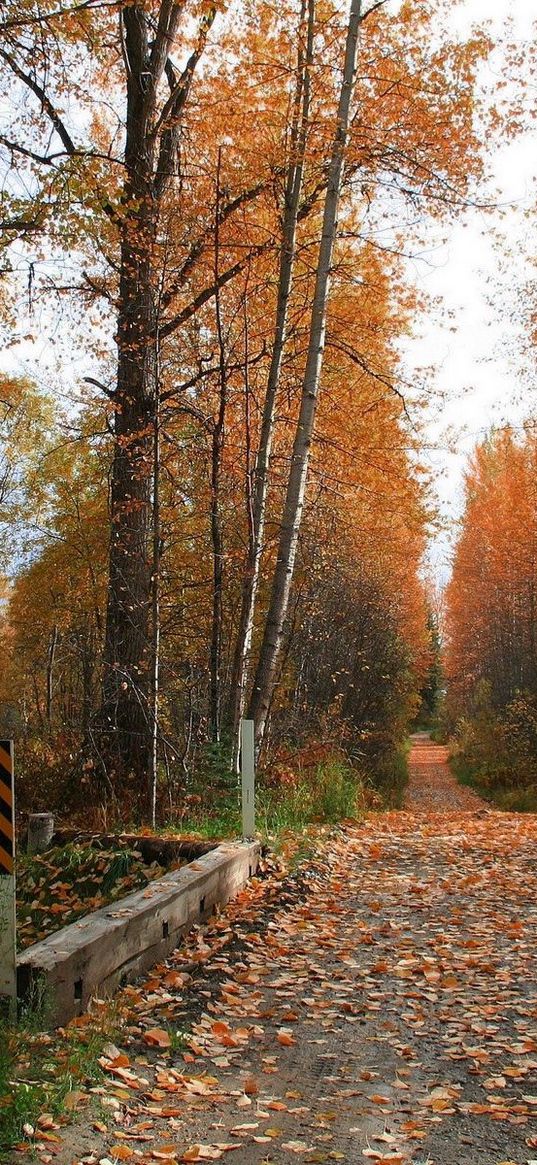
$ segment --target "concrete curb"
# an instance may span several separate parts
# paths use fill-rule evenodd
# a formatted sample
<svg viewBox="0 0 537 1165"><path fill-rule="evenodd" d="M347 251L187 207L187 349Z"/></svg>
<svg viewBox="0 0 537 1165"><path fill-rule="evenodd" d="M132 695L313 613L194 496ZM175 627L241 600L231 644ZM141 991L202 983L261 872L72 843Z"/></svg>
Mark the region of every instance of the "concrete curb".
<svg viewBox="0 0 537 1165"><path fill-rule="evenodd" d="M217 905L223 905L237 893L257 870L260 851L259 843L223 843L177 871L172 872L110 905L96 911L28 948L19 956L17 971L19 997L25 997L37 981L44 992L51 1011L50 1025L62 1025L86 1010L92 995L108 996L156 963L166 958L193 924L208 917Z"/></svg>

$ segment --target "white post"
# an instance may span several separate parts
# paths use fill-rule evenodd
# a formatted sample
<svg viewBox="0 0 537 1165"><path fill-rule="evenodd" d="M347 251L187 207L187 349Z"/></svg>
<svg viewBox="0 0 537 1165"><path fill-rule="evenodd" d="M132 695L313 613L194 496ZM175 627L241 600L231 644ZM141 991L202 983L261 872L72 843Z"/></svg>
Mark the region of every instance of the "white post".
<svg viewBox="0 0 537 1165"><path fill-rule="evenodd" d="M240 754L242 798L242 828L244 840L253 838L255 834L255 753L254 720L241 719L240 726Z"/></svg>
<svg viewBox="0 0 537 1165"><path fill-rule="evenodd" d="M14 860L15 856L15 842L14 819L15 815L14 794L13 742L9 740L0 740L0 1004L5 1004L6 998L10 1018L15 1020L17 1007L16 952L16 909Z"/></svg>

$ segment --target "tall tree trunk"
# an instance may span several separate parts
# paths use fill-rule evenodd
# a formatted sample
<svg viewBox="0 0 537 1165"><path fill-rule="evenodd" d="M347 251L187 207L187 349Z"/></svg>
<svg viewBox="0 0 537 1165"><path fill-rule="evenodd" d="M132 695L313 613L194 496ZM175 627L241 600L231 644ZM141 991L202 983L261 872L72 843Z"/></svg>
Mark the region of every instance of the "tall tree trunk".
<svg viewBox="0 0 537 1165"><path fill-rule="evenodd" d="M34 670L32 670L32 680L34 695L35 710L36 710L42 732L45 733L45 722L42 709L37 676Z"/></svg>
<svg viewBox="0 0 537 1165"><path fill-rule="evenodd" d="M214 235L214 273L216 290L215 301L216 326L219 358L219 399L217 415L212 430L211 453L211 534L213 561L213 586L210 649L210 682L209 705L210 738L214 743L220 740L221 680L221 656L223 609L223 588L224 558L221 516L221 477L225 419L227 406L227 372L220 292L218 288L219 270L220 175L221 167L221 152L219 149L216 180L216 201Z"/></svg>
<svg viewBox="0 0 537 1165"><path fill-rule="evenodd" d="M156 397L156 325L151 280L152 224L143 221L133 224L131 214L128 219L132 234L122 245L118 331L118 375L115 402L114 431L115 439L111 486L111 534L109 558L109 582L104 653L103 710L106 720L106 755L124 785L134 779L133 793L143 799L147 791L151 745L149 704L150 688L150 660L149 625L151 601L150 535L151 531L152 438Z"/></svg>
<svg viewBox="0 0 537 1165"><path fill-rule="evenodd" d="M221 670L223 575L224 558L220 508L220 488L223 418L225 408L224 397L222 393L218 418L213 428L211 454L211 518L210 522L213 563L212 609L210 647L210 672L209 715L210 737L213 742L218 742L220 738Z"/></svg>
<svg viewBox="0 0 537 1165"><path fill-rule="evenodd" d="M244 318L244 383L245 459L244 494L247 529L247 551L245 560L238 629L232 666L228 711L228 725L232 733L231 767L238 775L240 759L240 722L244 709L248 662L253 626L256 581L255 562L256 531L255 527L252 452L251 394L249 371L249 345L248 300L245 293L243 306Z"/></svg>
<svg viewBox="0 0 537 1165"><path fill-rule="evenodd" d="M79 645L82 691L82 704L81 713L82 733L85 740L87 738L93 710L94 696L94 689L93 685L95 661L95 634L89 619L84 622L79 640Z"/></svg>
<svg viewBox="0 0 537 1165"><path fill-rule="evenodd" d="M152 672L151 695L152 742L151 753L151 827L156 828L157 791L158 781L159 710L160 662L160 579L162 550L161 535L160 502L160 423L159 402L160 392L159 375L157 370L157 397L153 425L153 450L152 551L152 615L151 619L152 639L152 658L151 662Z"/></svg>
<svg viewBox="0 0 537 1165"><path fill-rule="evenodd" d="M153 194L155 146L151 139L152 90L161 78L151 71L152 54L149 47L147 20L141 6L129 5L122 12L127 84L127 108L125 158L126 176L123 195L117 333L118 356L117 383L114 402L114 452L111 481L111 527L108 594L104 652L102 711L106 736L103 755L118 776L119 786L147 805L151 749L149 624L151 604L150 540L153 424L156 399L156 316L153 285L153 259L157 208Z"/></svg>
<svg viewBox="0 0 537 1165"><path fill-rule="evenodd" d="M104 652L101 721L104 738L98 749L106 767L115 770L118 790L128 793L133 809L146 815L152 812L151 764L154 746L151 695L154 674L150 628L152 596L151 544L154 431L158 420L157 366L159 322L154 290L158 284L156 248L159 212L164 195L177 172L181 115L217 8L201 14L197 41L181 75L169 59L184 8L174 0L162 0L154 20L143 2L126 3L120 14L127 94L125 174L121 213L109 210L121 236L117 331L118 359L117 385L114 397L114 451L111 484L111 529L108 596ZM160 94L165 79L170 89L167 99Z"/></svg>
<svg viewBox="0 0 537 1165"><path fill-rule="evenodd" d="M248 715L256 721L256 744L262 744L282 647L305 495L311 446L322 368L331 265L337 230L337 218L352 97L354 88L361 9L361 0L351 0L342 80L325 197L321 237L300 410L297 426L269 606Z"/></svg>
<svg viewBox="0 0 537 1165"><path fill-rule="evenodd" d="M51 634L48 653L47 666L46 701L46 716L48 725L50 730L52 718L53 690L53 685L55 658L58 639L58 626L54 624Z"/></svg>
<svg viewBox="0 0 537 1165"><path fill-rule="evenodd" d="M244 710L248 676L248 662L251 649L261 556L263 547L270 460L275 424L277 396L286 337L289 303L292 285L296 246L296 237L302 187L311 91L310 72L313 54L315 0L302 0L296 86L290 140L290 154L285 193L275 324L272 352L263 411L259 445L253 477L253 497L247 492L248 516L252 526L245 569L238 629L231 678L230 726L233 730L235 767L238 759L238 726Z"/></svg>

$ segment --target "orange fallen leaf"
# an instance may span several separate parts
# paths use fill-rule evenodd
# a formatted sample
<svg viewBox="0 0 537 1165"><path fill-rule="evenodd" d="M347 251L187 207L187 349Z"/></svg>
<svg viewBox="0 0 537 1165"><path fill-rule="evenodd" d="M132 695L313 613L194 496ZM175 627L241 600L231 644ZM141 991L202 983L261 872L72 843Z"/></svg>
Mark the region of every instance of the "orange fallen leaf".
<svg viewBox="0 0 537 1165"><path fill-rule="evenodd" d="M254 1076L250 1076L245 1079L243 1086L244 1093L248 1096L256 1096L259 1092L259 1086L257 1081Z"/></svg>
<svg viewBox="0 0 537 1165"><path fill-rule="evenodd" d="M278 1032L277 1039L281 1046L290 1046L295 1045L296 1041L292 1034L284 1029L282 1029Z"/></svg>
<svg viewBox="0 0 537 1165"><path fill-rule="evenodd" d="M69 1110L74 1110L81 1106L82 1104L87 1103L88 1098L86 1094L79 1090L73 1090L67 1094L64 1099L64 1106Z"/></svg>
<svg viewBox="0 0 537 1165"><path fill-rule="evenodd" d="M227 1035L231 1034L231 1030L229 1025L223 1021L215 1021L212 1025L211 1029L214 1035L218 1036L221 1035Z"/></svg>
<svg viewBox="0 0 537 1165"><path fill-rule="evenodd" d="M155 1046L161 1048L166 1048L171 1046L171 1039L168 1032L161 1028L153 1028L146 1031L143 1036L144 1042L150 1046Z"/></svg>
<svg viewBox="0 0 537 1165"><path fill-rule="evenodd" d="M214 1145L209 1145L197 1144L188 1149L182 1156L182 1162L193 1162L218 1159L223 1155L223 1150Z"/></svg>

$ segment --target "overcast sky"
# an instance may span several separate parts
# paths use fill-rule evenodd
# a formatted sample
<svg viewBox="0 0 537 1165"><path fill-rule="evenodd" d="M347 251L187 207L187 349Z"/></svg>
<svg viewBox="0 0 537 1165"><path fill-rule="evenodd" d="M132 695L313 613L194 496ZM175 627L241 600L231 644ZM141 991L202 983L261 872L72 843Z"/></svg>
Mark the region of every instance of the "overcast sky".
<svg viewBox="0 0 537 1165"><path fill-rule="evenodd" d="M501 210L496 215L476 210L462 211L444 243L432 229L427 260L411 264L415 281L438 303L418 325L417 333L405 348L407 371L434 366L428 379L433 402L427 431L432 447L425 460L433 470L446 526L431 551L431 562L444 579L447 574L456 518L461 514L464 464L476 440L494 425L510 421L518 425L529 412L537 410L535 367L524 350L528 336L521 323L525 281L536 278L532 262L537 261L537 222L526 213L536 205L537 175L537 135L534 126L511 143L491 149L486 161ZM534 0L510 0L510 4L491 4L490 0L462 0L451 10L450 23L465 35L473 23L488 23L493 40L515 40L523 48L533 42L537 34L537 9ZM529 64L513 80L513 91L522 89L528 108L537 108L537 84L530 74ZM500 52L482 70L481 84L490 96L506 68Z"/></svg>

